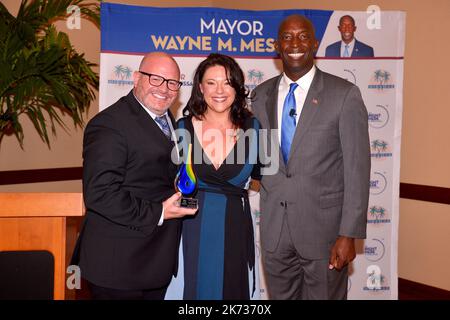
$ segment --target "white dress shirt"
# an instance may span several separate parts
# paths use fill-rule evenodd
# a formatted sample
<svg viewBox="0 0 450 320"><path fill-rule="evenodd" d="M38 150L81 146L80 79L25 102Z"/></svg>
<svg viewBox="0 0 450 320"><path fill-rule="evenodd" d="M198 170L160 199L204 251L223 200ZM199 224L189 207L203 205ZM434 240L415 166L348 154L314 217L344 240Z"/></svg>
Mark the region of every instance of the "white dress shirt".
<svg viewBox="0 0 450 320"><path fill-rule="evenodd" d="M171 131L171 140L172 142L176 142L175 132L171 121L167 111L162 115L165 116ZM136 99L147 113L149 114L161 130L162 130L162 128L160 124L155 120L156 117L160 117L151 111L140 102L138 98L135 96Z"/></svg>
<svg viewBox="0 0 450 320"><path fill-rule="evenodd" d="M304 103L310 87L316 71L314 64L310 71L295 82L299 85L294 92L295 99L296 103L296 123L297 125L304 105ZM294 82L284 73L279 85L278 92L278 106L277 110L278 131L278 137L281 146L281 135L282 115L284 103L286 97L289 92L290 84Z"/></svg>

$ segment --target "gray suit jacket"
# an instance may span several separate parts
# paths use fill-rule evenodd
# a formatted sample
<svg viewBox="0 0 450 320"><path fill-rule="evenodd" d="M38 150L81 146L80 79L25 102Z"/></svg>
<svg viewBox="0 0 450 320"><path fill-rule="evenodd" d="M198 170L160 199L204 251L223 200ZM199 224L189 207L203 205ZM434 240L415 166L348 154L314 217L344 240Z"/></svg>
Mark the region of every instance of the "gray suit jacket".
<svg viewBox="0 0 450 320"><path fill-rule="evenodd" d="M284 164L278 140L273 142L278 144L279 168L276 174L263 176L261 183L261 243L263 249L272 252L276 250L280 236L284 216L287 216L290 234L296 248L304 259L328 259L332 246L339 235L357 238L366 238L366 228L370 173L370 147L368 131L368 115L358 87L345 80L317 69L296 128L288 164ZM277 129L277 111L278 87L281 75L266 81L254 89L253 111L264 129Z"/></svg>

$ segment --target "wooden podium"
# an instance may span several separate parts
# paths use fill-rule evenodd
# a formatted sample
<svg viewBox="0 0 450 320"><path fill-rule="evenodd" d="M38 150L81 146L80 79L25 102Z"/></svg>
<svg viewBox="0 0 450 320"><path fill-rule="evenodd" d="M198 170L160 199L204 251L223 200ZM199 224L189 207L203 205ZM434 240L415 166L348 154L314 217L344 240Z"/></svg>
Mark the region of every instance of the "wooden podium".
<svg viewBox="0 0 450 320"><path fill-rule="evenodd" d="M46 250L53 254L54 258L54 299L62 301L65 297L66 267L66 229L68 217L81 217L84 213L83 200L82 193L0 193L0 251L19 251Z"/></svg>

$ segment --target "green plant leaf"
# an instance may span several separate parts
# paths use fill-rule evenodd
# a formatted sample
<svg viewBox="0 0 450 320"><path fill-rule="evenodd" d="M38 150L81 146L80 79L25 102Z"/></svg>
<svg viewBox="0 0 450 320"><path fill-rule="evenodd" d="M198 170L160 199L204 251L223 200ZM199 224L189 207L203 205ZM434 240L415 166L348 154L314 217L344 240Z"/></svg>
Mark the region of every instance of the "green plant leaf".
<svg viewBox="0 0 450 320"><path fill-rule="evenodd" d="M17 17L12 16L4 5L0 3L0 144L5 135L15 135L23 148L24 133L20 121L22 115L28 116L43 141L50 147L48 128L55 134L56 124L68 132L68 128L62 120L62 115L69 115L72 119L75 126L84 126L83 114L88 110L91 102L95 99L99 84L98 74L91 69L97 65L88 61L74 49L67 34L56 29L53 23L66 19L68 15L67 9L71 4L80 7L81 16L99 26L100 12L99 1L71 0L23 0L18 11Z"/></svg>

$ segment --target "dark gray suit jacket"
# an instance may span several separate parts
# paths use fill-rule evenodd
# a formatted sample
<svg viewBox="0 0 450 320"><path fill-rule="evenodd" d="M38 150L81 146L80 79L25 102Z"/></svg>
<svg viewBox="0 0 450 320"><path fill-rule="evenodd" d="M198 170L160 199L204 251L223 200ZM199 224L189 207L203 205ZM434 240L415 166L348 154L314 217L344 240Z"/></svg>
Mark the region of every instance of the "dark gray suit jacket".
<svg viewBox="0 0 450 320"><path fill-rule="evenodd" d="M261 193L261 228L260 232L262 248L270 252L276 251L280 236L284 216L287 216L290 233L296 248L304 259L328 259L332 246L339 235L357 238L366 238L366 228L370 173L370 148L368 130L368 115L358 87L345 80L317 69L296 128L288 164L284 164L278 140L272 142L278 144L279 169L275 175L263 175ZM281 76L277 76L263 83L254 89L253 111L264 129L277 129L277 110L278 88Z"/></svg>

